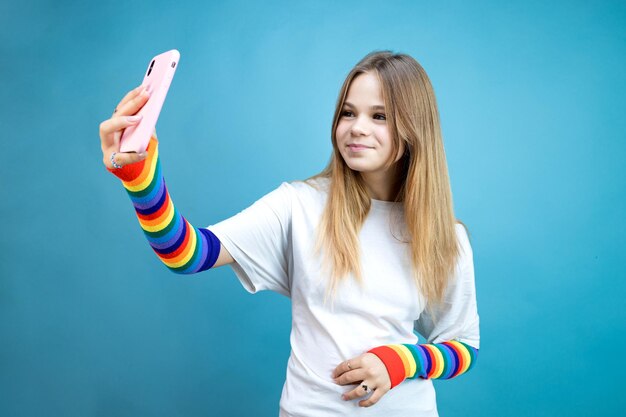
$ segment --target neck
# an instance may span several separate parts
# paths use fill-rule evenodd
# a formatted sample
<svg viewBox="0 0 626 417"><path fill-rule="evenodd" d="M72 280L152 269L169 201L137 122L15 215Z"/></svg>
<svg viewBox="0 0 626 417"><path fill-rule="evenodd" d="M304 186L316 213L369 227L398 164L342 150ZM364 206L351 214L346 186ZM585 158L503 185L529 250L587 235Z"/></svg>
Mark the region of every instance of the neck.
<svg viewBox="0 0 626 417"><path fill-rule="evenodd" d="M397 179L398 174L392 169L387 170L389 171L381 172L361 172L360 174L364 181L369 193L371 199L387 201L394 201L400 188Z"/></svg>

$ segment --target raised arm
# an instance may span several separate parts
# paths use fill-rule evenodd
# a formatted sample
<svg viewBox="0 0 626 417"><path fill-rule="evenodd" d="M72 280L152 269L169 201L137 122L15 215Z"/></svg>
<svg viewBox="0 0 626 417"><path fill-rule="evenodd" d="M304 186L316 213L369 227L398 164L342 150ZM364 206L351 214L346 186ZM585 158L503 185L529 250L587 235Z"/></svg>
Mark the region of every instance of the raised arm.
<svg viewBox="0 0 626 417"><path fill-rule="evenodd" d="M167 189L162 173L158 150L158 141L155 133L144 154L128 153L119 153L119 140L124 129L139 122L140 116L134 116L148 100L150 94L139 87L126 95L119 104L111 118L100 124L101 145L103 153L103 161L107 169L119 178L127 191L132 202L141 227L148 241L160 260L173 272L187 274L199 272L211 268L234 262L227 250L222 246L218 238L208 229L194 227L176 210Z"/></svg>

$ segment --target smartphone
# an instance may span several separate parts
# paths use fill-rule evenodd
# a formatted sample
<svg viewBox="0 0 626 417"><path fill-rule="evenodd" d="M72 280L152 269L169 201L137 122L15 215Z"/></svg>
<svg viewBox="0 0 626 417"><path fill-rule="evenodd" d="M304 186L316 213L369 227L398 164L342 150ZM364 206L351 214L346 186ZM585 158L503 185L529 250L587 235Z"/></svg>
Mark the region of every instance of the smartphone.
<svg viewBox="0 0 626 417"><path fill-rule="evenodd" d="M172 80L179 62L180 52L174 49L169 51L162 53L152 58L149 63L142 83L151 93L150 97L137 114L144 116L138 124L127 127L124 131L120 140L120 152L144 152L148 145L151 136L153 132Z"/></svg>

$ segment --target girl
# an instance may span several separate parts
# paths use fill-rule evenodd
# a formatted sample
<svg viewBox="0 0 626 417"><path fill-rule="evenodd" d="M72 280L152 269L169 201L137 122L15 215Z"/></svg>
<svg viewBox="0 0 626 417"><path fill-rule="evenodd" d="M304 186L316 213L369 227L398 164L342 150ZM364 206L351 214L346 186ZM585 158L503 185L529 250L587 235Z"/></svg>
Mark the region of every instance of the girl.
<svg viewBox="0 0 626 417"><path fill-rule="evenodd" d="M247 291L274 290L292 299L291 353L280 403L280 416L342 416L349 415L438 416L432 379L460 376L474 366L479 346L479 319L476 302L472 252L465 228L455 219L436 102L432 86L422 67L408 55L385 51L368 53L349 73L339 93L331 132L333 151L329 164L322 172L304 181L285 182L237 215L205 228L194 227L175 209L163 179L155 134L144 154L118 153L122 129L139 122L134 116L150 97L140 86L123 97L112 117L101 124L100 131L104 165L121 179L133 203L139 222L152 248L167 267L178 273L195 273L229 263ZM419 344L414 330L422 334L429 343Z"/></svg>

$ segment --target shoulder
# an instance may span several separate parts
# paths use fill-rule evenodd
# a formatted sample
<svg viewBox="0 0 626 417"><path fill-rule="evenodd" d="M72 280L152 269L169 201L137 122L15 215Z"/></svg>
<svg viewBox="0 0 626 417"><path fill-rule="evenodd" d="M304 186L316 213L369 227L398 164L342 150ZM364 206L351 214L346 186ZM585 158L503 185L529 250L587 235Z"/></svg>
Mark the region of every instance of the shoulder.
<svg viewBox="0 0 626 417"><path fill-rule="evenodd" d="M262 202L275 208L280 207L292 209L299 206L309 209L322 205L326 201L328 180L324 178L312 178L314 179L287 181L281 183L271 191L260 198L257 202Z"/></svg>
<svg viewBox="0 0 626 417"><path fill-rule="evenodd" d="M457 222L455 225L456 236L459 249L459 260L463 263L467 262L467 260L472 258L473 254L471 243L469 237L469 233L466 226L462 222Z"/></svg>
<svg viewBox="0 0 626 417"><path fill-rule="evenodd" d="M458 221L455 224L455 229L457 238L459 241L463 241L469 243L469 233L467 227L462 223Z"/></svg>
<svg viewBox="0 0 626 417"><path fill-rule="evenodd" d="M296 197L306 198L323 199L328 193L330 179L325 177L313 177L305 180L297 180L281 184L288 187L289 187Z"/></svg>
<svg viewBox="0 0 626 417"><path fill-rule="evenodd" d="M301 189L310 191L311 190L319 191L328 192L328 188L330 183L330 178L326 177L320 177L316 176L303 180L298 180L292 181L288 184Z"/></svg>

